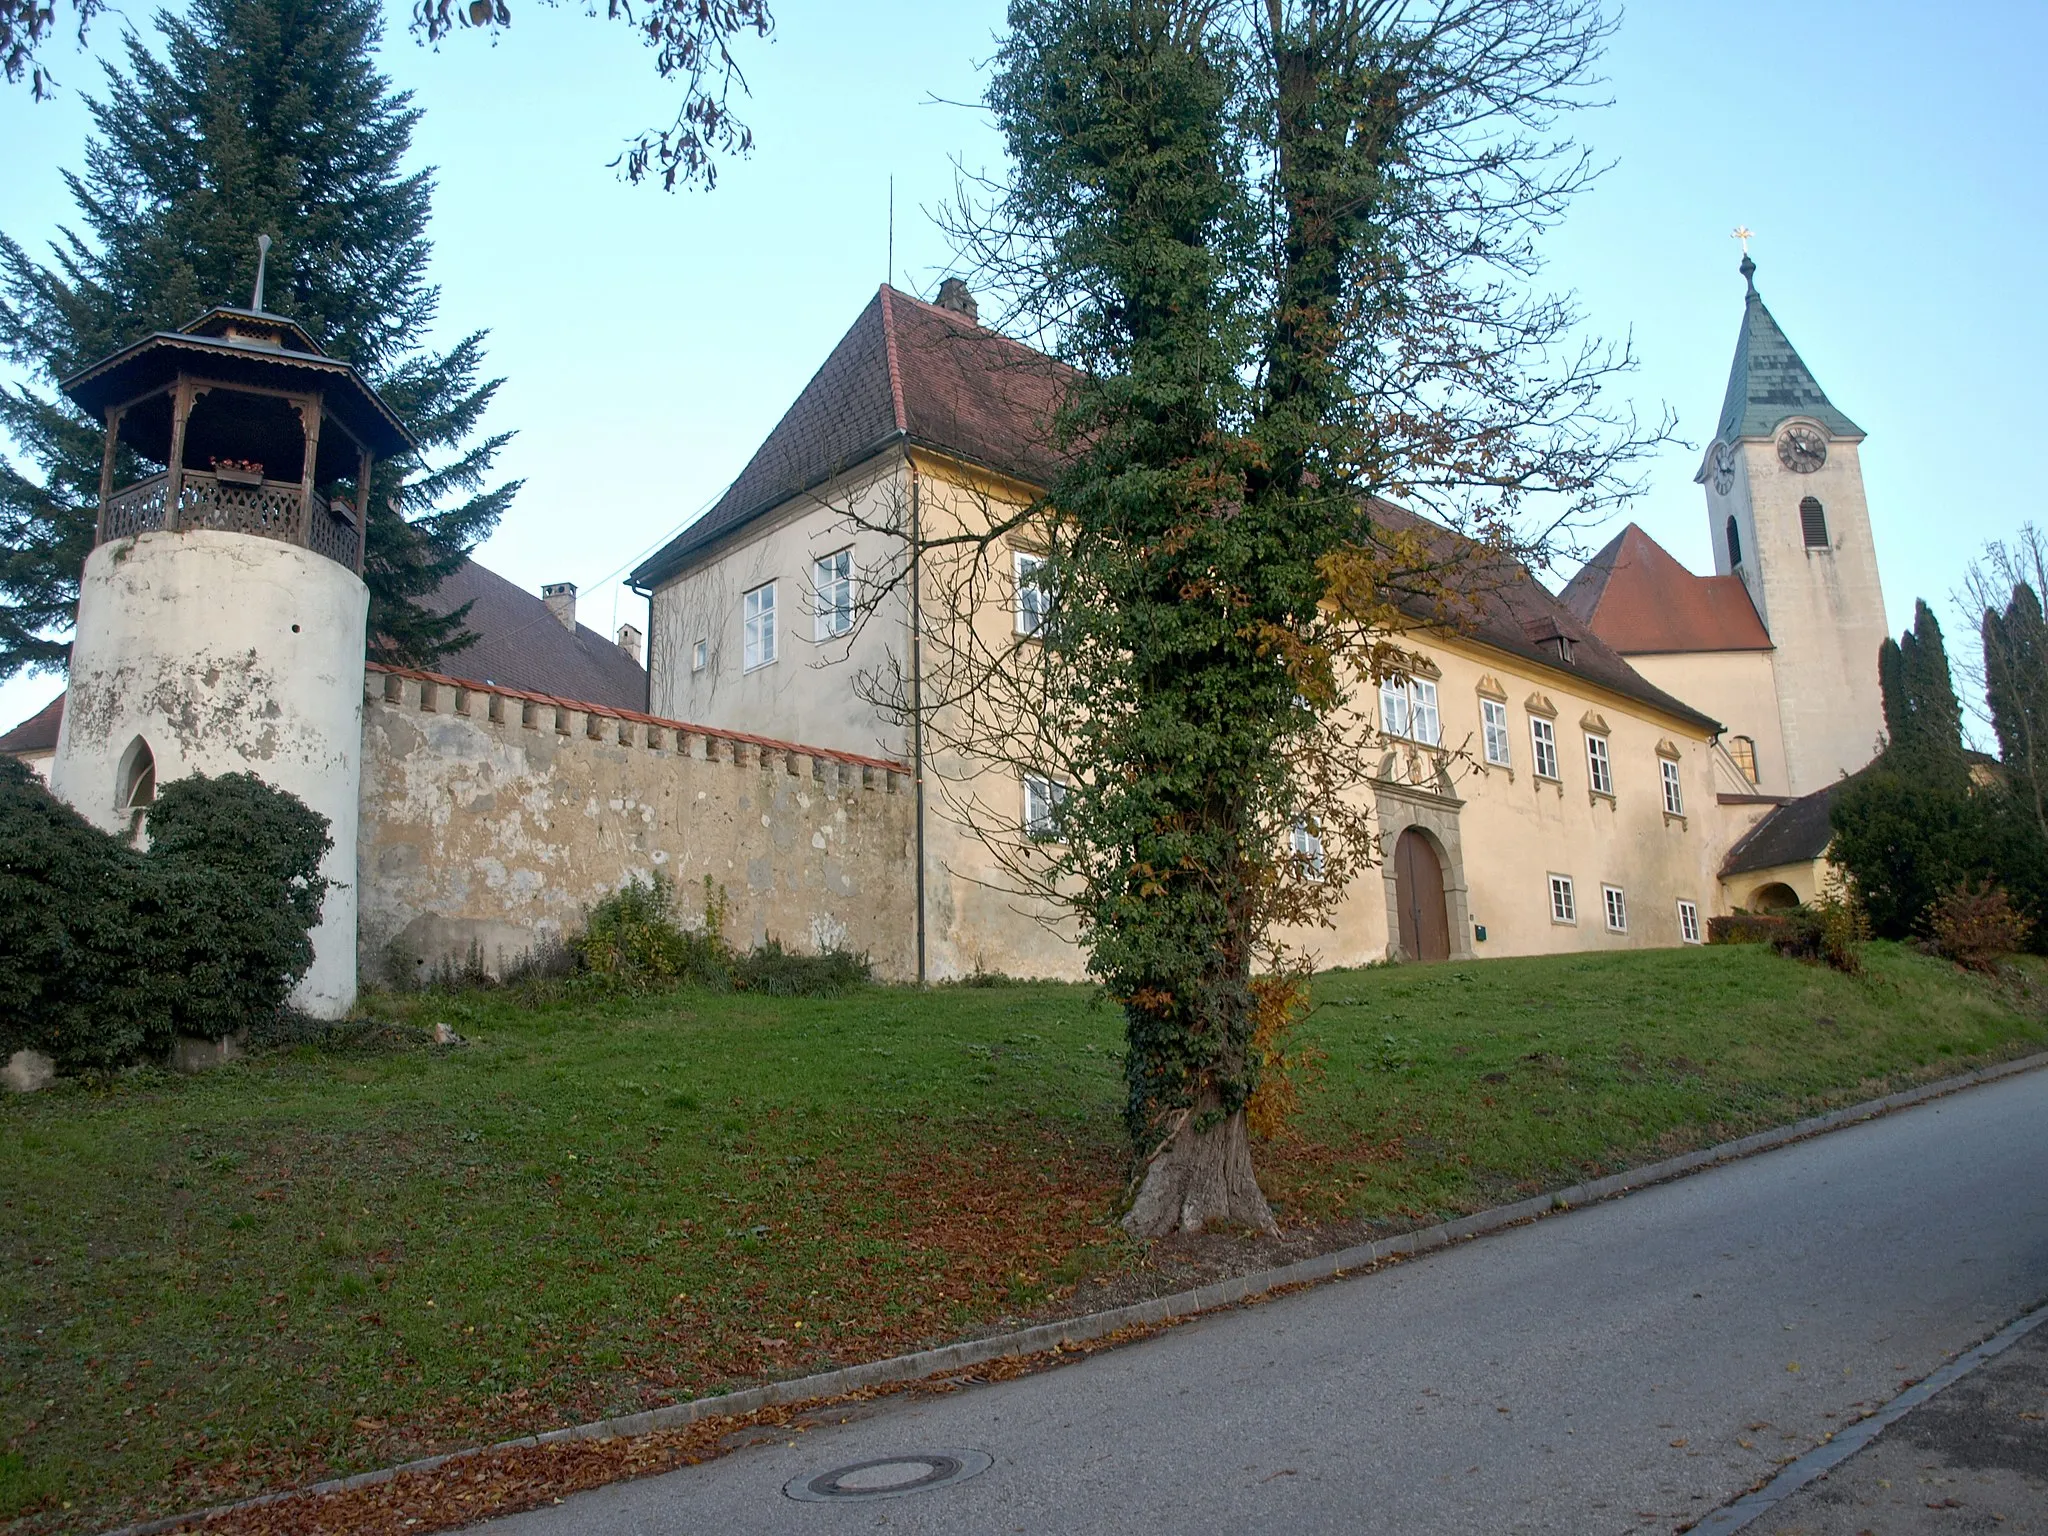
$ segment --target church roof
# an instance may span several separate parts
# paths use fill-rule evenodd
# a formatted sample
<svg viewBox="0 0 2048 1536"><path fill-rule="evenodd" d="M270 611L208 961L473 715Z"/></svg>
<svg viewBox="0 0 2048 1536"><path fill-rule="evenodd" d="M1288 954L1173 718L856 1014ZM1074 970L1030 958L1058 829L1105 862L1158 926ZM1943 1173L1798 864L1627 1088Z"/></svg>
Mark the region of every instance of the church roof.
<svg viewBox="0 0 2048 1536"><path fill-rule="evenodd" d="M1772 649L1772 643L1739 576L1700 576L1689 571L1633 522L1582 567L1560 594L1564 605L1618 652L1627 655Z"/></svg>
<svg viewBox="0 0 2048 1536"><path fill-rule="evenodd" d="M1835 436L1863 438L1864 432L1833 405L1763 302L1753 283L1755 264L1745 255L1740 269L1748 283L1744 313L1716 435L1718 442L1732 442L1744 437L1770 437L1782 422L1795 416L1813 419Z"/></svg>
<svg viewBox="0 0 2048 1536"><path fill-rule="evenodd" d="M979 325L962 313L930 305L883 284L716 505L633 572L635 586L651 587L675 575L697 554L727 534L897 444L923 446L1037 485L1048 482L1057 466L1051 447L1053 418L1069 371L1048 356Z"/></svg>
<svg viewBox="0 0 2048 1536"><path fill-rule="evenodd" d="M0 754L26 754L55 751L64 710L65 695L61 693L37 713L0 736Z"/></svg>

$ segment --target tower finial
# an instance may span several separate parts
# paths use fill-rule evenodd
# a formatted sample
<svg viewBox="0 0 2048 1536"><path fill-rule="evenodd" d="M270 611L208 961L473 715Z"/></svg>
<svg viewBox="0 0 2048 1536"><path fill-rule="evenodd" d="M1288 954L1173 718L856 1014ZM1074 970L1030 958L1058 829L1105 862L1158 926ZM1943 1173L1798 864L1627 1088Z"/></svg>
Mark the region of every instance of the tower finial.
<svg viewBox="0 0 2048 1536"><path fill-rule="evenodd" d="M1749 252L1749 242L1753 237L1753 231L1742 225L1738 225L1731 233L1731 238L1736 238L1741 242L1743 255L1738 270L1745 279L1750 294L1754 294L1755 290L1753 276L1756 266Z"/></svg>
<svg viewBox="0 0 2048 1536"><path fill-rule="evenodd" d="M264 312L264 297L267 257L272 241L268 234L259 234L257 243L259 248L259 263L253 293L251 307L253 311L260 314Z"/></svg>

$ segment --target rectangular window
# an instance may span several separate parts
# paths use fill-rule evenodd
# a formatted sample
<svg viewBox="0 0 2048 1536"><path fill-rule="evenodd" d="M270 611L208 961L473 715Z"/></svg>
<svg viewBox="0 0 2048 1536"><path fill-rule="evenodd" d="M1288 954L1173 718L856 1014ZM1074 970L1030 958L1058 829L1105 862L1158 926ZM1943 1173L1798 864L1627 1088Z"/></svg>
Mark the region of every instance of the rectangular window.
<svg viewBox="0 0 2048 1536"><path fill-rule="evenodd" d="M849 547L814 561L815 619L815 638L822 641L849 633L853 623L852 552Z"/></svg>
<svg viewBox="0 0 2048 1536"><path fill-rule="evenodd" d="M1491 699L1481 699L1485 759L1490 765L1511 766L1511 744L1507 708L1503 702Z"/></svg>
<svg viewBox="0 0 2048 1536"><path fill-rule="evenodd" d="M743 669L749 671L774 663L777 654L776 603L776 584L772 581L743 594Z"/></svg>
<svg viewBox="0 0 2048 1536"><path fill-rule="evenodd" d="M1553 874L1549 877L1549 885L1552 921L1563 924L1576 924L1576 910L1573 880L1568 876Z"/></svg>
<svg viewBox="0 0 2048 1536"><path fill-rule="evenodd" d="M1683 798L1679 766L1675 761L1666 758L1660 760L1663 790L1664 808L1667 813L1675 816L1684 814Z"/></svg>
<svg viewBox="0 0 2048 1536"><path fill-rule="evenodd" d="M1551 721L1537 716L1530 716L1533 759L1533 771L1537 777L1553 780L1560 780L1555 734Z"/></svg>
<svg viewBox="0 0 2048 1536"><path fill-rule="evenodd" d="M1612 796L1614 792L1608 744L1606 737L1588 734L1586 740L1590 788L1596 793Z"/></svg>
<svg viewBox="0 0 2048 1536"><path fill-rule="evenodd" d="M1441 731L1436 682L1420 679L1410 681L1410 728L1414 739L1423 745L1434 746L1440 745Z"/></svg>
<svg viewBox="0 0 2048 1536"><path fill-rule="evenodd" d="M692 672L702 672L708 664L708 644L707 640L700 638L694 644L692 656Z"/></svg>
<svg viewBox="0 0 2048 1536"><path fill-rule="evenodd" d="M1014 572L1017 592L1017 633L1021 635L1035 635L1042 629L1049 615L1052 594L1048 586L1049 574L1043 557L1018 551L1013 553Z"/></svg>
<svg viewBox="0 0 2048 1536"><path fill-rule="evenodd" d="M1700 944L1701 936L1696 904L1688 900L1678 900L1677 905L1681 942L1687 944Z"/></svg>
<svg viewBox="0 0 2048 1536"><path fill-rule="evenodd" d="M1398 679L1384 679L1380 687L1382 730L1387 736L1406 737L1409 733L1409 696L1405 681Z"/></svg>
<svg viewBox="0 0 2048 1536"><path fill-rule="evenodd" d="M1325 878L1325 859L1322 841L1305 823L1296 823L1292 830L1290 840L1291 850L1306 879L1319 882Z"/></svg>
<svg viewBox="0 0 2048 1536"><path fill-rule="evenodd" d="M1623 889L1609 885L1602 886L1606 928L1612 932L1627 933L1627 923L1625 899Z"/></svg>
<svg viewBox="0 0 2048 1536"><path fill-rule="evenodd" d="M1066 794L1066 785L1041 776L1026 775L1023 780L1024 798L1023 828L1028 837L1038 840L1055 840L1059 833L1060 810Z"/></svg>

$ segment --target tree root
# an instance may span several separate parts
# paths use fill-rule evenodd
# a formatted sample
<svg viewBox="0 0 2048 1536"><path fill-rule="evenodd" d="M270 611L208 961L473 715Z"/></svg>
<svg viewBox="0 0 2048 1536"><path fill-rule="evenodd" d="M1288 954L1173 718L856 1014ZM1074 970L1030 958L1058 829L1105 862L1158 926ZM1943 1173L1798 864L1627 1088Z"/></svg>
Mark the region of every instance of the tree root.
<svg viewBox="0 0 2048 1536"><path fill-rule="evenodd" d="M1200 1113L1186 1113L1172 1134L1149 1160L1138 1193L1121 1226L1133 1237L1147 1239L1178 1233L1198 1233L1215 1226L1251 1229L1267 1235L1277 1235L1279 1227L1254 1177L1244 1111L1239 1111L1197 1130Z"/></svg>

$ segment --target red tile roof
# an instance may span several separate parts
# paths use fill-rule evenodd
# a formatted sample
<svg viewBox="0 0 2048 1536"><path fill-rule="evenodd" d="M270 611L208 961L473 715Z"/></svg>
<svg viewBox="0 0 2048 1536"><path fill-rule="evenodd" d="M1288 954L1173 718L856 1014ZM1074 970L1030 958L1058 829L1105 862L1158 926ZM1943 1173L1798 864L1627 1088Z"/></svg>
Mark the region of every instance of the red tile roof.
<svg viewBox="0 0 2048 1536"><path fill-rule="evenodd" d="M1560 595L1564 604L1614 650L1625 655L1757 650L1770 650L1773 645L1739 576L1700 577L1688 570L1632 522L1581 569Z"/></svg>
<svg viewBox="0 0 2048 1536"><path fill-rule="evenodd" d="M721 537L797 496L814 490L895 444L927 447L1037 485L1048 483L1058 466L1052 446L1053 419L1071 371L1048 356L965 318L883 285L717 503L632 573L633 583L648 588L668 579Z"/></svg>
<svg viewBox="0 0 2048 1536"><path fill-rule="evenodd" d="M509 698L608 719L643 724L692 735L750 744L771 751L780 751L898 773L908 773L907 765L898 761L798 743L777 738L678 721L640 711L484 682L420 669L390 666L372 662L365 668L369 672Z"/></svg>
<svg viewBox="0 0 2048 1536"><path fill-rule="evenodd" d="M0 753L21 754L54 751L63 714L65 695L61 693L37 713L0 736Z"/></svg>

